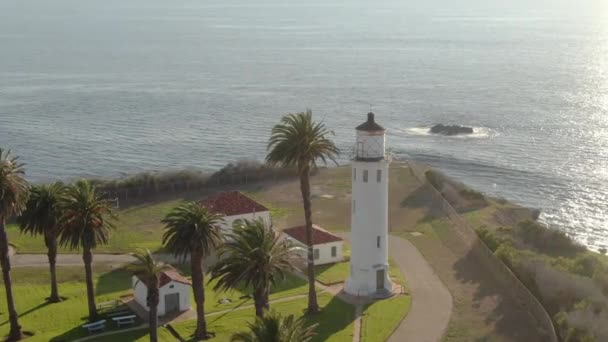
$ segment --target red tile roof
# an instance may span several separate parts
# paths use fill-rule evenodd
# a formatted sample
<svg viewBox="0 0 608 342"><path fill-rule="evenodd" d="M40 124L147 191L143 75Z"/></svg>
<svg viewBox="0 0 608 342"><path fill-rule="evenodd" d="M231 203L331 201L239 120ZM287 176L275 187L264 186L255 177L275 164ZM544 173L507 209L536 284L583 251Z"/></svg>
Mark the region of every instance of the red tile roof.
<svg viewBox="0 0 608 342"><path fill-rule="evenodd" d="M317 245L322 244L333 242L341 241L344 240L340 237L327 231L319 226L313 224L313 245ZM298 226L296 227L288 228L282 231L296 240L306 245L306 226Z"/></svg>
<svg viewBox="0 0 608 342"><path fill-rule="evenodd" d="M159 276L159 288L164 286L173 281L184 284L189 285L191 285L191 281L186 278L180 274L177 270L173 269L172 269L161 272ZM142 279L138 277L140 280Z"/></svg>
<svg viewBox="0 0 608 342"><path fill-rule="evenodd" d="M233 191L229 192L222 192L198 202L204 207L216 213L225 215L226 216L230 216L246 214L256 212L268 211L268 208L241 193L237 191Z"/></svg>

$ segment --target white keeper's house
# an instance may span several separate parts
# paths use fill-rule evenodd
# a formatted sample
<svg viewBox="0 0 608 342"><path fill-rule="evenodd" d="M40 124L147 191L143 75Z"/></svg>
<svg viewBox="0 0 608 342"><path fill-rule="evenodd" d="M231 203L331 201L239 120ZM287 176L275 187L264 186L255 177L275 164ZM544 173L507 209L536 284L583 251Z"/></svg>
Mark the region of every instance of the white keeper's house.
<svg viewBox="0 0 608 342"><path fill-rule="evenodd" d="M222 192L206 198L199 202L200 205L206 208L210 211L224 216L224 222L223 227L227 232L232 231L233 223L240 219L255 220L260 218L265 222L266 227L270 227L271 221L270 212L268 208L238 191L231 191L229 192Z"/></svg>
<svg viewBox="0 0 608 342"><path fill-rule="evenodd" d="M318 226L313 224L313 247L314 265L321 265L343 261L343 239L340 237ZM286 237L298 247L300 247L300 257L306 260L307 256L306 230L306 226L299 226L282 230Z"/></svg>
<svg viewBox="0 0 608 342"><path fill-rule="evenodd" d="M350 273L344 288L347 293L357 296L388 297L392 294L392 283L389 276L388 249L388 183L390 158L385 154L385 129L375 121L374 113L369 113L366 122L356 127L356 136L355 155L352 161L352 188L351 237L352 247L350 261Z"/></svg>
<svg viewBox="0 0 608 342"><path fill-rule="evenodd" d="M158 316L163 316L170 313L186 311L191 308L190 300L191 286L191 282L180 274L177 270L170 269L159 274L159 303L157 312ZM136 276L132 276L132 285L136 302L149 312L147 301L147 286Z"/></svg>

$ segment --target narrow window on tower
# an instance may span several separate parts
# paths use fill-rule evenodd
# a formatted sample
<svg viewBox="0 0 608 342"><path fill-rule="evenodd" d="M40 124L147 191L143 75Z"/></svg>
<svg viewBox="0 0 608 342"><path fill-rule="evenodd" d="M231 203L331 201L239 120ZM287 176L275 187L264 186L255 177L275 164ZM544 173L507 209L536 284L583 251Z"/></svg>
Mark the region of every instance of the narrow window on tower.
<svg viewBox="0 0 608 342"><path fill-rule="evenodd" d="M357 172L356 174L356 168L353 168L353 181L356 181L356 176Z"/></svg>
<svg viewBox="0 0 608 342"><path fill-rule="evenodd" d="M381 238L380 236L377 236L377 248L380 248Z"/></svg>
<svg viewBox="0 0 608 342"><path fill-rule="evenodd" d="M368 181L368 170L364 170L363 173L363 182L367 183Z"/></svg>
<svg viewBox="0 0 608 342"><path fill-rule="evenodd" d="M382 174L382 170L377 170L377 182L380 183L381 181Z"/></svg>

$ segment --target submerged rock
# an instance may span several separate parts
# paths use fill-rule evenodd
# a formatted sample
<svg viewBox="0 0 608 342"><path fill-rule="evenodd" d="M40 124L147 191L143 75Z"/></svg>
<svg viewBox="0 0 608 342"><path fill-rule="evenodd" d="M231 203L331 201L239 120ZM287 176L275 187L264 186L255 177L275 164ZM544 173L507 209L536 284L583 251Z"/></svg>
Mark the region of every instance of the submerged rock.
<svg viewBox="0 0 608 342"><path fill-rule="evenodd" d="M440 134L448 136L458 135L465 134L473 134L474 132L473 128L464 126L456 125L449 125L437 124L430 128L430 133L436 134Z"/></svg>

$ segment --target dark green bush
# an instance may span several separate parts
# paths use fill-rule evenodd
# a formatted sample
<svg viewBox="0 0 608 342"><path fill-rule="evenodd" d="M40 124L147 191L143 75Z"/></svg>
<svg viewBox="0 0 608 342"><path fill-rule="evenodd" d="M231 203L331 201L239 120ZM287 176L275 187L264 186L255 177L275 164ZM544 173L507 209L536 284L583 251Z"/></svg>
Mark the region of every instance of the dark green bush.
<svg viewBox="0 0 608 342"><path fill-rule="evenodd" d="M554 255L571 255L585 251L585 247L577 243L561 231L549 228L537 222L528 220L519 224L517 228L517 232L522 241L541 252Z"/></svg>
<svg viewBox="0 0 608 342"><path fill-rule="evenodd" d="M428 182L435 188L439 191L441 191L443 187L444 181L444 176L439 173L439 172L432 170L428 170L425 172L425 176Z"/></svg>
<svg viewBox="0 0 608 342"><path fill-rule="evenodd" d="M479 237L488 247L493 253L499 248L501 244L506 243L512 244L512 240L506 237L500 235L495 232L489 230L484 226L483 226L476 229L476 232Z"/></svg>
<svg viewBox="0 0 608 342"><path fill-rule="evenodd" d="M460 195L464 198L468 200L475 201L481 201L485 200L485 199L484 195L480 192L470 189L464 189L460 191Z"/></svg>

